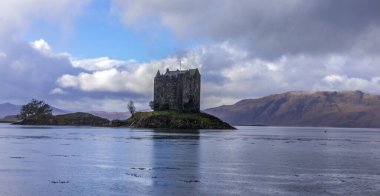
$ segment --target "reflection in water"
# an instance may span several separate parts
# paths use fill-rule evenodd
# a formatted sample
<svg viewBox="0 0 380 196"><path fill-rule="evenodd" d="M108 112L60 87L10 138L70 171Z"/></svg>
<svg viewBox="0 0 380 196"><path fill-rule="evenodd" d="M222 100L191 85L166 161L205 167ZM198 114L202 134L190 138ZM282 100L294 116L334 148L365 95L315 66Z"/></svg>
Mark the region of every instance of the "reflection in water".
<svg viewBox="0 0 380 196"><path fill-rule="evenodd" d="M30 129L10 125L0 124L0 195L221 195L379 195L380 189L380 129L330 129L308 128L260 127L240 127L235 131L200 131L192 132L138 129L123 129L79 127L46 127L42 129L34 127Z"/></svg>
<svg viewBox="0 0 380 196"><path fill-rule="evenodd" d="M198 186L200 182L199 167L200 162L199 159L199 141L200 137L198 132L193 133L175 132L166 133L162 131L155 131L153 137L152 164L152 177L153 181L152 192L158 195L166 195L175 193L178 195L198 195ZM177 187L174 189L169 187Z"/></svg>

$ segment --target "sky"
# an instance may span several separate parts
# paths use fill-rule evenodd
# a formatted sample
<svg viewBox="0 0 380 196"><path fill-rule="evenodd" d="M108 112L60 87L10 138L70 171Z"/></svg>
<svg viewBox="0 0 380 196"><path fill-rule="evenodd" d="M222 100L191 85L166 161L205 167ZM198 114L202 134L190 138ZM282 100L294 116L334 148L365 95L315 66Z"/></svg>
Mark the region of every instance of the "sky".
<svg viewBox="0 0 380 196"><path fill-rule="evenodd" d="M255 98L290 91L344 91L359 90L380 95L380 0L348 0L342 1L320 0L190 0L54 0L13 0L0 2L0 102L10 102L16 104L25 104L33 98L43 100L53 106L72 111L126 111L127 101L134 100L138 111L149 108L148 104L153 98L153 79L158 69L163 73L167 68L178 69L180 58L184 69L199 68L202 76L201 101L201 109L227 104L232 104L242 99Z"/></svg>

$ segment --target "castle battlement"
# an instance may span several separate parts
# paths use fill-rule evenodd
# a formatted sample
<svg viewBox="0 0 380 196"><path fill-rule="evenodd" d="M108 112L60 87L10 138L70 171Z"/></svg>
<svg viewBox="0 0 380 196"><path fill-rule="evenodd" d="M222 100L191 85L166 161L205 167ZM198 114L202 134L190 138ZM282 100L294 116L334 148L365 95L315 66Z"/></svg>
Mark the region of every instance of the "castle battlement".
<svg viewBox="0 0 380 196"><path fill-rule="evenodd" d="M191 112L200 112L200 91L201 83L200 85L201 76L198 69L181 70L171 71L167 68L166 73L162 74L158 71L154 79L154 110L173 110Z"/></svg>

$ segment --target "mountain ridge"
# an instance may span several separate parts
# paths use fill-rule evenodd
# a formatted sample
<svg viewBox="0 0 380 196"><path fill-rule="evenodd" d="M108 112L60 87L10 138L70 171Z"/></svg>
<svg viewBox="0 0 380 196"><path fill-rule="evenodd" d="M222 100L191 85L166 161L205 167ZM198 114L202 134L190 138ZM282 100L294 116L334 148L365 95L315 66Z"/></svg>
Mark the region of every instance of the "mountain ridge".
<svg viewBox="0 0 380 196"><path fill-rule="evenodd" d="M280 94L276 94L256 99L246 99L239 101L232 105L227 105L206 109L205 112L216 116L233 125L257 125L280 126L291 126L344 127L365 127L376 128L380 127L380 96L372 94L364 93L360 91L345 91L341 92L333 91L323 91L311 92L293 91Z"/></svg>

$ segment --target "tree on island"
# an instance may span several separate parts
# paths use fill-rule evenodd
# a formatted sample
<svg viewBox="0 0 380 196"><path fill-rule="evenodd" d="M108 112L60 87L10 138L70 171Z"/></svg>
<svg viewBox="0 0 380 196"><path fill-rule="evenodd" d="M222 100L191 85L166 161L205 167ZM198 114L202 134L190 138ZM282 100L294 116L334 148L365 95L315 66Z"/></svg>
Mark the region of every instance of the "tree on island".
<svg viewBox="0 0 380 196"><path fill-rule="evenodd" d="M24 120L31 117L52 116L52 107L48 104L47 104L43 101L35 100L37 99L32 99L32 101L22 107L18 116L19 119Z"/></svg>
<svg viewBox="0 0 380 196"><path fill-rule="evenodd" d="M134 105L134 103L131 99L131 102L130 100L127 107L132 116L134 116L134 115L136 111L136 109Z"/></svg>
<svg viewBox="0 0 380 196"><path fill-rule="evenodd" d="M151 107L151 110L154 110L154 101L150 101L149 104L150 109Z"/></svg>

